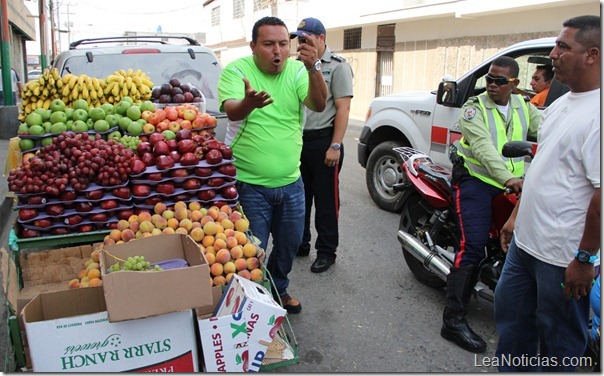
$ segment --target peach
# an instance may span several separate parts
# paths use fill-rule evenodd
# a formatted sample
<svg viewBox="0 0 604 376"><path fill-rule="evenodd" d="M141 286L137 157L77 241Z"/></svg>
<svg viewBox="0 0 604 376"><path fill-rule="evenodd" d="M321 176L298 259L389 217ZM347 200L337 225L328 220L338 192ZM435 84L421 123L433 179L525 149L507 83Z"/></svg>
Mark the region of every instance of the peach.
<svg viewBox="0 0 604 376"><path fill-rule="evenodd" d="M207 215L204 215L200 220L200 222L202 226L209 222L214 222L214 220L211 216Z"/></svg>
<svg viewBox="0 0 604 376"><path fill-rule="evenodd" d="M198 210L192 210L191 213L191 217L190 219L195 222L200 222L203 216L203 214Z"/></svg>
<svg viewBox="0 0 604 376"><path fill-rule="evenodd" d="M238 241L237 240L234 236L231 236L226 238L226 246L230 249L231 249L238 245ZM222 235L226 236L224 233Z"/></svg>
<svg viewBox="0 0 604 376"><path fill-rule="evenodd" d="M219 276L215 276L213 280L213 285L216 286L222 286L226 285L226 279L224 276L220 275Z"/></svg>
<svg viewBox="0 0 604 376"><path fill-rule="evenodd" d="M140 231L144 233L147 232L151 232L155 227L151 221L149 220L145 220L140 223L140 228L139 226Z"/></svg>
<svg viewBox="0 0 604 376"><path fill-rule="evenodd" d="M198 222L193 222L192 225L192 229L197 228L201 228L202 230L202 227L200 223Z"/></svg>
<svg viewBox="0 0 604 376"><path fill-rule="evenodd" d="M187 205L186 203L182 201L179 201L175 203L174 207L174 211L177 211L179 209L187 209Z"/></svg>
<svg viewBox="0 0 604 376"><path fill-rule="evenodd" d="M234 229L235 227L234 223L229 219L227 218L221 221L221 225L223 226L225 230L228 229Z"/></svg>
<svg viewBox="0 0 604 376"><path fill-rule="evenodd" d="M212 253L210 253L206 252L205 255L204 255L207 261L208 265L210 265L210 266L215 263L215 255Z"/></svg>
<svg viewBox="0 0 604 376"><path fill-rule="evenodd" d="M247 265L247 269L251 271L252 270L260 268L260 263L257 257L251 257L249 259L248 257L246 261Z"/></svg>
<svg viewBox="0 0 604 376"><path fill-rule="evenodd" d="M235 232L234 229L226 228L225 226L224 233L226 237L234 237Z"/></svg>
<svg viewBox="0 0 604 376"><path fill-rule="evenodd" d="M243 246L243 253L246 258L255 257L257 254L257 249L255 245L253 243L249 242Z"/></svg>
<svg viewBox="0 0 604 376"><path fill-rule="evenodd" d="M130 223L132 222L125 220L119 220L117 226L117 231L123 231L126 229L130 228ZM110 238L112 234L110 232Z"/></svg>
<svg viewBox="0 0 604 376"><path fill-rule="evenodd" d="M114 239L108 238L104 240L103 244L106 246L110 246L116 244L116 241ZM121 238L121 231L120 233L120 240Z"/></svg>
<svg viewBox="0 0 604 376"><path fill-rule="evenodd" d="M244 232L248 230L249 226L249 221L243 217L235 222L235 229L238 231Z"/></svg>
<svg viewBox="0 0 604 376"><path fill-rule="evenodd" d="M164 218L160 216L159 217L154 219L152 223L154 224L156 228L161 230L167 227L167 220Z"/></svg>
<svg viewBox="0 0 604 376"><path fill-rule="evenodd" d="M179 223L179 227L183 228L187 230L187 234L192 228L192 223L190 219L186 218L183 218Z"/></svg>
<svg viewBox="0 0 604 376"><path fill-rule="evenodd" d="M233 223L242 218L242 217L241 213L237 211L234 211L229 214L229 218Z"/></svg>
<svg viewBox="0 0 604 376"><path fill-rule="evenodd" d="M87 283L89 282L89 278L86 276L85 276L81 278L80 281L80 286L83 283Z"/></svg>
<svg viewBox="0 0 604 376"><path fill-rule="evenodd" d="M224 249L219 249L216 253L216 262L221 264L225 264L230 261L231 257L229 250L222 248Z"/></svg>
<svg viewBox="0 0 604 376"><path fill-rule="evenodd" d="M205 253L207 254L211 254L216 255L216 249L212 246L207 246L209 247L205 247Z"/></svg>
<svg viewBox="0 0 604 376"><path fill-rule="evenodd" d="M220 207L220 211L223 212L224 212L228 214L232 213L232 211L231 207L227 205L224 205Z"/></svg>
<svg viewBox="0 0 604 376"><path fill-rule="evenodd" d="M134 221L130 223L130 230L132 230L134 232L138 232L140 229L140 225L138 221Z"/></svg>
<svg viewBox="0 0 604 376"><path fill-rule="evenodd" d="M263 272L262 270L258 268L259 269L254 269L249 272L251 277L249 278L253 281L261 281L263 277Z"/></svg>
<svg viewBox="0 0 604 376"><path fill-rule="evenodd" d="M124 220L120 220L120 222L124 221L125 223L122 224L126 226L127 227L120 229L119 228L119 221L118 224L118 229L114 229L108 234L109 238L114 240L117 241L121 239L121 231L122 231L130 227L130 223Z"/></svg>
<svg viewBox="0 0 604 376"><path fill-rule="evenodd" d="M179 227L179 225L180 221L178 219L174 218L169 218L167 222L167 226L175 230Z"/></svg>
<svg viewBox="0 0 604 376"><path fill-rule="evenodd" d="M180 227L175 230L176 235L177 234L189 235L188 234L188 230L185 228Z"/></svg>
<svg viewBox="0 0 604 376"><path fill-rule="evenodd" d="M162 234L175 234L175 230L171 227L167 227L162 230Z"/></svg>
<svg viewBox="0 0 604 376"><path fill-rule="evenodd" d="M84 264L86 268L93 262L94 262L96 261L91 258L87 260Z"/></svg>
<svg viewBox="0 0 604 376"><path fill-rule="evenodd" d="M221 239L225 241L226 244L227 236L222 232L215 234L215 238L217 239Z"/></svg>
<svg viewBox="0 0 604 376"><path fill-rule="evenodd" d="M216 238L214 243L214 247L217 249L227 248L227 246L226 241L220 238Z"/></svg>
<svg viewBox="0 0 604 376"><path fill-rule="evenodd" d="M90 287L99 286L103 285L102 284L102 280L99 278L92 278L94 279L90 279L89 284Z"/></svg>
<svg viewBox="0 0 604 376"><path fill-rule="evenodd" d="M137 239L139 239L143 238L143 234L144 234L143 232L139 230L139 232L138 230L135 234L135 238Z"/></svg>
<svg viewBox="0 0 604 376"><path fill-rule="evenodd" d="M163 230L159 228L155 228L151 231L151 235L156 236L154 235L159 235L163 233L162 231Z"/></svg>
<svg viewBox="0 0 604 376"><path fill-rule="evenodd" d="M231 257L234 259L238 259L243 257L244 256L242 247L238 245L236 245L236 246L230 249Z"/></svg>
<svg viewBox="0 0 604 376"><path fill-rule="evenodd" d="M235 273L230 273L226 275L225 280L226 278L226 283L228 284L232 278Z"/></svg>
<svg viewBox="0 0 604 376"><path fill-rule="evenodd" d="M245 245L248 241L247 235L243 232L239 231L235 231L234 236L237 240L239 245Z"/></svg>
<svg viewBox="0 0 604 376"><path fill-rule="evenodd" d="M131 223L135 221L138 221L138 215L134 214L132 215L128 218L128 222Z"/></svg>
<svg viewBox="0 0 604 376"><path fill-rule="evenodd" d="M170 210L165 210L161 215L167 220L174 217L174 211Z"/></svg>
<svg viewBox="0 0 604 376"><path fill-rule="evenodd" d="M214 207L209 208L207 214L208 215L214 220L216 220L218 217L219 210L218 208L213 206Z"/></svg>
<svg viewBox="0 0 604 376"><path fill-rule="evenodd" d="M237 270L235 263L233 261L229 261L225 263L223 267L223 271L225 274L232 273L236 272Z"/></svg>
<svg viewBox="0 0 604 376"><path fill-rule="evenodd" d="M129 241L135 238L135 233L131 229L127 229L121 232L121 240L125 242Z"/></svg>
<svg viewBox="0 0 604 376"><path fill-rule="evenodd" d="M84 269L79 272L78 273L76 277L80 280L85 276L87 276L88 272L88 270L86 269Z"/></svg>
<svg viewBox="0 0 604 376"><path fill-rule="evenodd" d="M203 224L204 233L210 235L215 235L218 231L217 226L215 222L207 222L204 226Z"/></svg>
<svg viewBox="0 0 604 376"><path fill-rule="evenodd" d="M100 270L98 269L93 269L89 271L88 272L88 278L91 280L95 278L100 278L101 274Z"/></svg>
<svg viewBox="0 0 604 376"><path fill-rule="evenodd" d="M228 213L220 211L219 211L215 220L217 222L221 222L226 219L228 219Z"/></svg>
<svg viewBox="0 0 604 376"><path fill-rule="evenodd" d="M201 208L201 204L197 201L191 201L188 206L188 208L192 211L199 211Z"/></svg>
<svg viewBox="0 0 604 376"><path fill-rule="evenodd" d="M208 247L213 245L215 241L215 237L212 235L208 235L206 234L202 240L202 245L207 248Z"/></svg>
<svg viewBox="0 0 604 376"><path fill-rule="evenodd" d="M150 221L151 219L151 214L147 211L141 211L138 215L138 222L140 223L144 221Z"/></svg>
<svg viewBox="0 0 604 376"><path fill-rule="evenodd" d="M247 269L247 263L246 259L242 258L237 258L234 263L236 263L235 264L237 271L241 271L242 270Z"/></svg>
<svg viewBox="0 0 604 376"><path fill-rule="evenodd" d="M89 281L80 281L79 288L84 288L89 287Z"/></svg>
<svg viewBox="0 0 604 376"><path fill-rule="evenodd" d="M180 208L175 210L174 218L175 218L180 221L188 218L188 209L184 208Z"/></svg>
<svg viewBox="0 0 604 376"><path fill-rule="evenodd" d="M203 239L205 235L202 228L192 228L190 232L191 237L197 242L201 242Z"/></svg>
<svg viewBox="0 0 604 376"><path fill-rule="evenodd" d="M251 273L247 270L242 270L237 272L237 274L241 277L249 280L250 278L251 280Z"/></svg>
<svg viewBox="0 0 604 376"><path fill-rule="evenodd" d="M154 213L160 215L167 209L166 205L162 202L159 202L154 205Z"/></svg>
<svg viewBox="0 0 604 376"><path fill-rule="evenodd" d="M213 276L221 276L223 273L224 269L222 264L218 262L216 262L210 266L210 274Z"/></svg>
<svg viewBox="0 0 604 376"><path fill-rule="evenodd" d="M153 233L149 232L144 232L143 234L142 232L142 237L144 238L153 236Z"/></svg>
<svg viewBox="0 0 604 376"><path fill-rule="evenodd" d="M216 225L216 230L217 234L219 233L223 233L224 231L224 230L223 226L219 223L215 223Z"/></svg>
<svg viewBox="0 0 604 376"><path fill-rule="evenodd" d="M68 284L69 289L78 288L79 288L80 282L79 284L79 279L72 279Z"/></svg>

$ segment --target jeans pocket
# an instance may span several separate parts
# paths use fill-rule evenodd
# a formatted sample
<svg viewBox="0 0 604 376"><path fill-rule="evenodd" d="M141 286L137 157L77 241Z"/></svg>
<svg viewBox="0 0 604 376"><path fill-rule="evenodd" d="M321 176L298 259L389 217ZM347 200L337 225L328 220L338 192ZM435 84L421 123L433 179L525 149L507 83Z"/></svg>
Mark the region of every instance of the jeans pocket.
<svg viewBox="0 0 604 376"><path fill-rule="evenodd" d="M295 183L297 187L303 190L304 190L304 185L302 177L299 177L299 178Z"/></svg>
<svg viewBox="0 0 604 376"><path fill-rule="evenodd" d="M235 187L237 188L238 192L243 192L247 188L247 184L245 182L237 181L235 183Z"/></svg>

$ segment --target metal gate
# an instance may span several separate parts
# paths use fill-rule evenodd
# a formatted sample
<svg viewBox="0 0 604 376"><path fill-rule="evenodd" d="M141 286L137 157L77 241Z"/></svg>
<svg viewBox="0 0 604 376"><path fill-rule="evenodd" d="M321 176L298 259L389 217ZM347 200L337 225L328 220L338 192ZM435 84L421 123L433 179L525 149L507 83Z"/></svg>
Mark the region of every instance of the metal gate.
<svg viewBox="0 0 604 376"><path fill-rule="evenodd" d="M393 91L393 63L395 39L394 31L395 29L395 24L390 24L386 25L378 25L377 46L377 58L376 81L376 97L391 94Z"/></svg>

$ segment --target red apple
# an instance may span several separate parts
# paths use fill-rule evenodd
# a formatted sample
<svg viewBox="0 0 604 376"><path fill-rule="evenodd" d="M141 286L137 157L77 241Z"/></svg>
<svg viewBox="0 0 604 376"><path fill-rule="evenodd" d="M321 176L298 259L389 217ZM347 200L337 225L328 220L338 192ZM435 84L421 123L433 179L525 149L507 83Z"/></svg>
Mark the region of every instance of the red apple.
<svg viewBox="0 0 604 376"><path fill-rule="evenodd" d="M146 177L147 180L154 181L159 181L163 179L163 178L162 174L158 172L159 173L149 173Z"/></svg>
<svg viewBox="0 0 604 376"><path fill-rule="evenodd" d="M145 197L143 196L148 196L151 192L151 188L149 185L143 184L134 184L132 187L132 192L134 196Z"/></svg>
<svg viewBox="0 0 604 376"><path fill-rule="evenodd" d="M123 199L129 199L131 195L131 191L129 187L121 187L113 189L112 194L116 197Z"/></svg>
<svg viewBox="0 0 604 376"><path fill-rule="evenodd" d="M209 201L213 200L216 196L216 191L212 189L206 189L208 190L203 190L198 192L197 195L198 199L199 199L203 201Z"/></svg>
<svg viewBox="0 0 604 376"><path fill-rule="evenodd" d="M163 170L168 169L174 166L175 162L173 158L167 155L161 155L156 158L156 166L159 170Z"/></svg>
<svg viewBox="0 0 604 376"><path fill-rule="evenodd" d="M189 166L196 165L200 162L199 161L198 157L192 152L188 152L183 154L180 160L180 164L184 166Z"/></svg>
<svg viewBox="0 0 604 376"><path fill-rule="evenodd" d="M226 199L235 199L237 196L237 190L235 186L233 185L225 187L221 190L221 195Z"/></svg>
<svg viewBox="0 0 604 376"><path fill-rule="evenodd" d="M42 228L50 227L53 223L53 222L51 219L45 218L43 219L34 220L33 225L37 227Z"/></svg>
<svg viewBox="0 0 604 376"><path fill-rule="evenodd" d="M169 156L177 163L179 162L181 158L181 154L176 150L172 150L168 153L168 157Z"/></svg>
<svg viewBox="0 0 604 376"><path fill-rule="evenodd" d="M151 152L152 150L152 148L150 142L140 142L137 146L137 153L140 157L141 156L146 152Z"/></svg>
<svg viewBox="0 0 604 376"><path fill-rule="evenodd" d="M191 178L186 180L182 183L182 188L186 190L196 190L200 188L201 186L201 182L199 179L195 178Z"/></svg>
<svg viewBox="0 0 604 376"><path fill-rule="evenodd" d="M68 225L72 226L76 225L80 223L84 220L84 216L78 214L74 214L69 216L64 219L64 223Z"/></svg>
<svg viewBox="0 0 604 376"><path fill-rule="evenodd" d="M170 151L175 150L177 150L177 144L178 142L174 139L169 139L171 140L166 140L166 144L168 145Z"/></svg>
<svg viewBox="0 0 604 376"><path fill-rule="evenodd" d="M156 157L162 155L166 155L168 154L170 150L168 144L164 141L157 141L153 146L153 153Z"/></svg>
<svg viewBox="0 0 604 376"><path fill-rule="evenodd" d="M181 168L179 169L175 169L170 171L170 176L173 177L181 178L183 177L187 177L189 176L189 172L188 169Z"/></svg>
<svg viewBox="0 0 604 376"><path fill-rule="evenodd" d="M131 161L131 166L130 164L131 170L131 174L136 175L143 173L146 169L147 165L144 161L137 158L133 158ZM148 152L143 152L143 156L146 154L152 157L153 158L152 154Z"/></svg>
<svg viewBox="0 0 604 376"><path fill-rule="evenodd" d="M236 169L234 165L232 164L225 164L227 165L222 165L218 167L217 171L221 173L222 174L230 176L235 176L236 174Z"/></svg>
<svg viewBox="0 0 604 376"><path fill-rule="evenodd" d="M101 213L103 212L89 215L89 219L94 222L105 222L108 220L108 216L107 213Z"/></svg>
<svg viewBox="0 0 604 376"><path fill-rule="evenodd" d="M118 220L128 220L128 218L134 214L134 211L131 209L124 209L119 211L118 210L117 216Z"/></svg>
<svg viewBox="0 0 604 376"><path fill-rule="evenodd" d="M197 146L193 140L189 139L183 139L177 142L177 149L181 154L190 153L194 152Z"/></svg>
<svg viewBox="0 0 604 376"><path fill-rule="evenodd" d="M161 141L165 141L165 136L161 133L152 133L149 137L149 142L152 147L156 142Z"/></svg>
<svg viewBox="0 0 604 376"><path fill-rule="evenodd" d="M115 200L105 200L100 202L100 207L105 210L109 210L117 208L119 205L117 201Z"/></svg>
<svg viewBox="0 0 604 376"><path fill-rule="evenodd" d="M231 159L233 154L233 152L231 148L227 145L224 144L220 146L219 150L221 153L224 159Z"/></svg>
<svg viewBox="0 0 604 376"><path fill-rule="evenodd" d="M60 204L53 204L46 206L45 210L46 214L50 215L51 216L58 216L64 213L64 206Z"/></svg>
<svg viewBox="0 0 604 376"><path fill-rule="evenodd" d="M142 155L141 160L147 167L156 165L155 164L155 156L151 153L149 153L147 152ZM134 170L132 167L132 171L134 174ZM137 169L138 170L141 168Z"/></svg>
<svg viewBox="0 0 604 376"><path fill-rule="evenodd" d="M162 183L158 183L156 186L155 191L158 193L169 195L173 193L174 193L175 187L174 183L172 182L164 182Z"/></svg>
<svg viewBox="0 0 604 376"><path fill-rule="evenodd" d="M191 139L192 137L191 131L187 129L181 129L177 132L176 133L176 140L179 141L185 140L187 139Z"/></svg>
<svg viewBox="0 0 604 376"><path fill-rule="evenodd" d="M85 197L90 200L98 200L104 196L104 191L101 189L97 189L99 190L95 190L89 191L85 193Z"/></svg>
<svg viewBox="0 0 604 376"><path fill-rule="evenodd" d="M50 232L53 235L66 235L71 233L71 230L65 227L55 227L51 229Z"/></svg>
<svg viewBox="0 0 604 376"><path fill-rule="evenodd" d="M214 149L210 149L205 155L206 162L213 165L220 163L223 159L222 155L219 150Z"/></svg>
<svg viewBox="0 0 604 376"><path fill-rule="evenodd" d="M207 177L211 176L213 171L212 168L206 167L198 167L194 169L196 175L202 177Z"/></svg>
<svg viewBox="0 0 604 376"><path fill-rule="evenodd" d="M72 201L77 198L77 194L75 191L71 190L67 191L65 191L61 192L59 196L59 200L64 201ZM44 201L45 203L45 198Z"/></svg>
<svg viewBox="0 0 604 376"><path fill-rule="evenodd" d="M218 187L224 185L225 182L223 178L217 177L212 177L214 178L209 178L207 182L207 185L211 187Z"/></svg>
<svg viewBox="0 0 604 376"><path fill-rule="evenodd" d="M144 200L144 203L147 205L153 206L159 202L163 202L163 198L159 196L154 196Z"/></svg>
<svg viewBox="0 0 604 376"><path fill-rule="evenodd" d="M75 205L75 210L78 212L88 212L92 211L93 207L93 205L89 202L76 202Z"/></svg>

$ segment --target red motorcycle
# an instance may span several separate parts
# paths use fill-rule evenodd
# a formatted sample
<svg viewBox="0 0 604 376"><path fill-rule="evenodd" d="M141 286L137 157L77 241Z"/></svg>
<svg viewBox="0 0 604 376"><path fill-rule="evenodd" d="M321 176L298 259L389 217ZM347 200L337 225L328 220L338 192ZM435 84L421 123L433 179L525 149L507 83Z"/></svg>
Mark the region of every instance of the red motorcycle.
<svg viewBox="0 0 604 376"><path fill-rule="evenodd" d="M413 274L421 283L436 288L440 288L446 286L446 279L453 262L455 253L459 246L459 229L456 222L453 195L451 187L451 170L436 164L424 153L409 147L393 148L401 157L402 166L406 181L396 186L396 190L404 192L402 198L403 204L398 236L406 262ZM493 301L493 292L501 273L505 259L505 254L501 248L499 238L499 231L507 220L517 201L517 195L511 192L504 192L493 200L493 221L490 231L485 259L479 265L479 280L491 290L491 293L482 286L476 285L477 294ZM519 141L507 142L503 149L503 156L514 158L528 155L533 156L531 143Z"/></svg>

